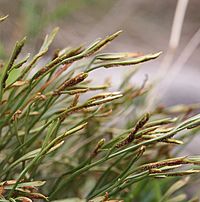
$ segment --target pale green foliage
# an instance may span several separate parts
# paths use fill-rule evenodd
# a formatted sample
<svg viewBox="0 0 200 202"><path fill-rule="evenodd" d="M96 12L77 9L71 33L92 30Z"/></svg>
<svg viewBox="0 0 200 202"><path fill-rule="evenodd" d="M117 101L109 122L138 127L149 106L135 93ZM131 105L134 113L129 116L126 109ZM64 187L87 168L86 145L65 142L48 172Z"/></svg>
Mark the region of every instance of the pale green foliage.
<svg viewBox="0 0 200 202"><path fill-rule="evenodd" d="M30 201L38 199L68 201L106 201L113 198L128 201L184 201L188 198L183 192L179 193L180 189L188 184L189 178L182 179L176 182L180 176L198 174L199 170L200 157L196 156L191 157L187 156L177 157L172 150L175 145L181 145L187 142L199 132L200 115L196 115L186 118L189 112L199 107L198 105L152 109L150 112L142 112L142 105L148 101L146 96L151 87L145 83L141 86L133 86L129 81L138 68L138 64L157 58L161 53L143 55L135 53L98 53L98 51L118 36L121 32L117 32L103 39L98 40L85 47L67 48L56 52L45 65L40 66L40 61L47 53L50 45L58 30L56 29L46 37L42 46L38 53L34 57L27 54L24 58L19 56L25 43L25 38L17 43L7 61L2 62L0 82L0 133L0 147L1 151L0 160L1 177L0 192L0 201ZM129 66L134 69L123 81L116 92L109 92L110 83L106 81L97 86L87 79L89 74L99 68L114 68L118 67ZM43 186L38 191L35 187ZM17 70L17 75L12 73Z"/></svg>

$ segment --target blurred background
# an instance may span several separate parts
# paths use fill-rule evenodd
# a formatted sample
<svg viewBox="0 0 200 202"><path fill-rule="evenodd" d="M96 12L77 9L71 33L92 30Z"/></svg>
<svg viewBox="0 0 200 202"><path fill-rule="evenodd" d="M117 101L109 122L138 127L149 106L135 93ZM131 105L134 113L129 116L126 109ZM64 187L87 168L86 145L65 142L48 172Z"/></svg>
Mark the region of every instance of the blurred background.
<svg viewBox="0 0 200 202"><path fill-rule="evenodd" d="M126 51L148 53L160 51L164 51L162 55L158 60L147 62L144 66L133 79L133 82L141 83L145 80L145 75L148 75L148 82L159 82L158 88L153 91L154 97L161 97L156 102L152 99L152 103L168 105L200 103L200 60L199 56L200 52L200 48L199 44L200 40L200 0L182 0L178 1L172 0L165 1L153 0L58 0L0 0L0 16L9 14L9 18L0 26L0 59L4 59L11 51L15 41L27 36L27 44L25 48L27 52L36 53L39 49L45 35L51 31L54 27L60 27L60 31L51 47L50 54L57 48L61 49L67 46L75 46L81 44L87 44L100 37L104 37L118 30L123 30L122 35L107 47L105 51L120 52ZM94 73L97 81L112 75L113 86L117 86L123 75L131 69L122 67L106 70L99 70ZM199 147L193 148L189 147L190 153L198 153Z"/></svg>

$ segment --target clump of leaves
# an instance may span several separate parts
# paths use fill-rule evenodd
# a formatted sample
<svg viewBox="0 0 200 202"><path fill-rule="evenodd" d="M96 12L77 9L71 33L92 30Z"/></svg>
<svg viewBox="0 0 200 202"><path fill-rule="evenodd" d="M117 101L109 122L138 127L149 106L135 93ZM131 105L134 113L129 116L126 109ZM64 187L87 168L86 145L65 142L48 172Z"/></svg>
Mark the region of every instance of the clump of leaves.
<svg viewBox="0 0 200 202"><path fill-rule="evenodd" d="M19 55L27 39L16 42L9 59L1 63L0 92L1 113L0 118L0 147L1 151L0 158L1 179L0 188L0 201L32 201L38 199L54 201L124 201L184 201L188 198L180 189L188 184L189 178L184 176L199 174L200 156L178 156L178 150L174 151L174 146L185 144L199 132L200 118L199 114L189 117L189 112L194 111L199 105L164 107L159 107L148 112L143 112L143 106L147 101L147 95L152 86L148 85L144 82L142 86L132 85L129 81L138 68L138 64L157 58L161 52L147 55L135 53L99 53L99 51L118 36L122 32L117 32L103 39L99 39L85 47L67 48L56 52L45 65L40 66L40 61L47 52L58 30L57 27L51 34L47 35L38 53L32 57L29 53L24 58ZM115 68L119 66L132 66L133 70L123 81L116 92L109 91L110 84L106 81L99 85L95 85L92 81L87 79L89 74L99 68Z"/></svg>

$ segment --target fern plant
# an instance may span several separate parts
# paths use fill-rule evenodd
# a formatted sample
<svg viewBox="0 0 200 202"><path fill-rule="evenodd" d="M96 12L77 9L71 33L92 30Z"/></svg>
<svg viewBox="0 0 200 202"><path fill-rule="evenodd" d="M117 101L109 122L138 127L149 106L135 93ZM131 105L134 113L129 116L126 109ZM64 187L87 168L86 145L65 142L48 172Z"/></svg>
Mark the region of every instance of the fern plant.
<svg viewBox="0 0 200 202"><path fill-rule="evenodd" d="M136 53L103 53L99 51L117 37L121 31L112 34L103 39L99 39L84 48L83 46L55 51L50 60L46 61L45 65L40 66L40 61L46 54L58 30L56 27L51 34L47 35L38 53L32 56L28 54L23 58L20 54L27 38L17 41L8 60L1 62L0 87L0 168L1 172L0 195L0 202L15 201L29 201L44 200L65 202L70 201L160 201L188 201L189 199L182 188L188 186L192 176L196 176L199 172L200 156L180 156L180 150L199 132L200 116L194 112L199 108L198 104L187 106L158 107L147 112L143 112L143 107L148 101L147 96L152 87L144 82L142 86L132 85L130 79L140 67L139 64L157 58L161 53L157 53L144 55ZM131 66L132 70L124 79L115 92L110 91L111 84L107 81L102 81L102 85L95 85L92 80L87 78L90 73L101 68L126 68L123 66ZM190 200L197 201L197 197ZM2 21L7 18L3 16Z"/></svg>

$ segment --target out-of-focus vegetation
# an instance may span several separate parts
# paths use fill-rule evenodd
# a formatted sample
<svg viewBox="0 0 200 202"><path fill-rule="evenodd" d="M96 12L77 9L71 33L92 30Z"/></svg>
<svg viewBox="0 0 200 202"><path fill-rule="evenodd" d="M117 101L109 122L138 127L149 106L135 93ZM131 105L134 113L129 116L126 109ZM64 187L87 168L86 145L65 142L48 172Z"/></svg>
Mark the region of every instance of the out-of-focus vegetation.
<svg viewBox="0 0 200 202"><path fill-rule="evenodd" d="M30 47L34 50L38 48L39 44L38 44L42 39L42 33L44 33L48 30L55 26L62 26L67 21L75 21L76 16L83 10L87 11L88 10L94 10L94 19L97 20L99 15L106 12L112 5L114 1L110 1L86 0L70 0L66 1L60 0L56 1L43 0L45 1L35 0L25 0L13 1L11 6L9 1L2 0L0 4L3 9L0 12L1 15L5 15L5 13L9 13L11 20L10 24L8 21L9 25L2 30L3 31L0 35L4 40L1 40L0 45L0 58L3 58L7 54L11 44L11 40L7 40L8 33L10 39L14 41L20 36L26 35L28 39Z"/></svg>

